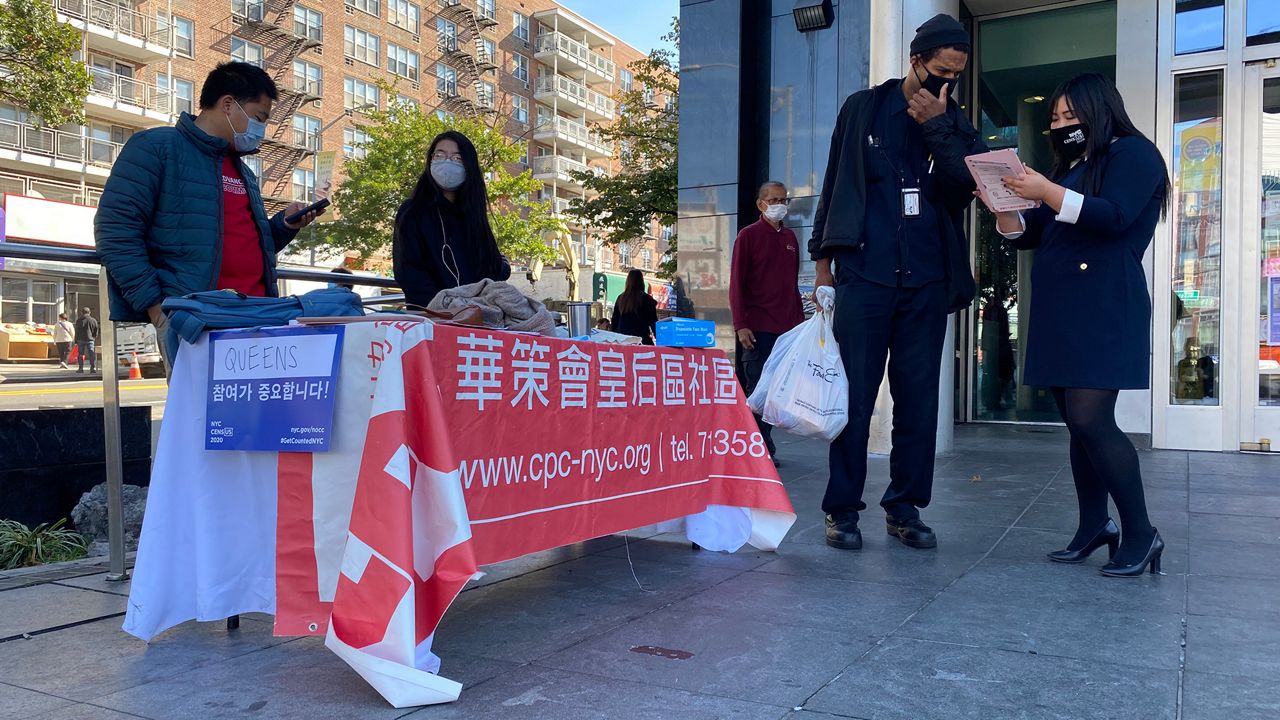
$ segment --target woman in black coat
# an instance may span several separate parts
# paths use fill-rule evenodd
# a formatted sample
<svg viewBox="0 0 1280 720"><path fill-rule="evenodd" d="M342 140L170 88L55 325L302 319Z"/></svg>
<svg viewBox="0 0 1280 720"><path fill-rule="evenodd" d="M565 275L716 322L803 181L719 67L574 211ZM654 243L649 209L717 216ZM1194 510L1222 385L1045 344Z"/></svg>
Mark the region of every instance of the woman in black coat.
<svg viewBox="0 0 1280 720"><path fill-rule="evenodd" d="M628 275L624 290L615 303L611 321L612 332L639 337L644 345L654 345L657 318L657 301L647 293L643 273L637 269L632 269Z"/></svg>
<svg viewBox="0 0 1280 720"><path fill-rule="evenodd" d="M447 131L433 139L427 154L428 163L411 197L400 206L396 216L393 240L394 277L404 291L408 305L425 308L441 290L477 282L482 279L507 280L512 273L508 262L500 253L487 217L488 207L485 182L475 147L466 136L455 131Z"/></svg>
<svg viewBox="0 0 1280 720"><path fill-rule="evenodd" d="M1148 518L1136 448L1116 424L1114 412L1119 390L1150 388L1151 302L1141 261L1161 215L1167 211L1170 189L1166 164L1157 148L1134 127L1112 82L1100 74L1085 74L1064 82L1052 96L1050 133L1057 163L1047 178L1029 168L1024 176L1004 178L1004 183L1020 197L1041 203L1023 219L1016 213L1000 213L997 228L1021 249L1037 249L1032 270L1032 297L1023 383L1051 389L1071 437L1070 457L1080 512L1080 527L1066 549L1048 555L1056 562L1078 563L1104 544L1111 550L1112 560L1101 569L1105 575L1129 577L1158 572L1164 543ZM1108 516L1108 494L1118 510L1120 529Z"/></svg>

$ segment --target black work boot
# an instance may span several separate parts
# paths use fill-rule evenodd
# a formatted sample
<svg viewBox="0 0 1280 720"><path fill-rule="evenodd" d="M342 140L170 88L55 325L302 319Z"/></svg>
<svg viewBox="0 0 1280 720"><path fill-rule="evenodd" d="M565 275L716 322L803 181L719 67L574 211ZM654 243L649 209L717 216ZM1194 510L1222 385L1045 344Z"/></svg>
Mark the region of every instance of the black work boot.
<svg viewBox="0 0 1280 720"><path fill-rule="evenodd" d="M895 537L906 546L919 549L929 549L937 547L937 539L934 532L918 518L898 519L891 516L886 516L887 531L889 535Z"/></svg>
<svg viewBox="0 0 1280 720"><path fill-rule="evenodd" d="M828 515L826 517L826 542L829 546L840 549L857 550L862 548L862 535L858 527L856 517Z"/></svg>

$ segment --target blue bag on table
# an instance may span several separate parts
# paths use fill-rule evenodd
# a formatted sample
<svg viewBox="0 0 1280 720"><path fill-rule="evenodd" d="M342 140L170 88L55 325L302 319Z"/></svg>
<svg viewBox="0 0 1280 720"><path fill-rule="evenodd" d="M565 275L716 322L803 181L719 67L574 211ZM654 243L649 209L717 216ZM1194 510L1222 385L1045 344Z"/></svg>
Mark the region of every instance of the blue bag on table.
<svg viewBox="0 0 1280 720"><path fill-rule="evenodd" d="M282 297L250 297L231 290L208 291L164 300L162 308L169 319L169 328L165 341L172 357L176 354L179 338L195 343L206 330L243 329L285 325L300 317L333 317L364 316L360 295L344 288L327 288L312 291L302 295Z"/></svg>

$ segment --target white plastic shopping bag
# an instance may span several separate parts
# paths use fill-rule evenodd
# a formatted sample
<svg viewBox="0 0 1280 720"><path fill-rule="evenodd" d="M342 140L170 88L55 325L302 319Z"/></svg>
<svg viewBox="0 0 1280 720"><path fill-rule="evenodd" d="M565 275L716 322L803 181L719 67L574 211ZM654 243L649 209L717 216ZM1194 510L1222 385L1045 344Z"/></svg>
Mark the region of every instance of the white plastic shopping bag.
<svg viewBox="0 0 1280 720"><path fill-rule="evenodd" d="M767 422L777 427L805 436L834 440L844 428L848 420L848 383L832 328L834 293L828 288L819 288L819 311L810 319L779 337L763 370L759 383L748 400L749 406Z"/></svg>

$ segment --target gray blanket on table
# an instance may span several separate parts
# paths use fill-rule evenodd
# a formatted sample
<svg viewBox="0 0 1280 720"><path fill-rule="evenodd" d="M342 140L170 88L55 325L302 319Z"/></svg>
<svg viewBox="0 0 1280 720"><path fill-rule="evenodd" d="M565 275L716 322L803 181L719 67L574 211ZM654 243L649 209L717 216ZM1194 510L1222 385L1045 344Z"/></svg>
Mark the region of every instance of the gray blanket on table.
<svg viewBox="0 0 1280 720"><path fill-rule="evenodd" d="M428 309L438 311L456 310L466 306L475 306L480 308L485 326L550 335L554 333L555 319L542 303L525 296L515 287L505 282L483 279L479 282L440 291L430 303Z"/></svg>

